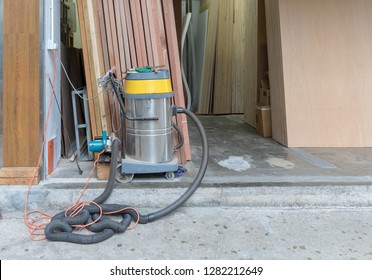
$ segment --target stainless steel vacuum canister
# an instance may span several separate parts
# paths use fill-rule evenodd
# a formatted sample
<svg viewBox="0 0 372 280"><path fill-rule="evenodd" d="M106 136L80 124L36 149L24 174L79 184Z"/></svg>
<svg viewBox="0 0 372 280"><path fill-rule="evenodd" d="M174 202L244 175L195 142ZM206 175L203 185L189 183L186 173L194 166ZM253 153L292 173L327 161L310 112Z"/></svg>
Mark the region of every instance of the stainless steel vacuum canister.
<svg viewBox="0 0 372 280"><path fill-rule="evenodd" d="M147 73L131 72L127 73L124 89L125 106L126 114L126 155L133 159L145 162L159 163L171 161L173 157L172 128L172 117L171 100L173 93L168 70L158 70L160 71Z"/></svg>

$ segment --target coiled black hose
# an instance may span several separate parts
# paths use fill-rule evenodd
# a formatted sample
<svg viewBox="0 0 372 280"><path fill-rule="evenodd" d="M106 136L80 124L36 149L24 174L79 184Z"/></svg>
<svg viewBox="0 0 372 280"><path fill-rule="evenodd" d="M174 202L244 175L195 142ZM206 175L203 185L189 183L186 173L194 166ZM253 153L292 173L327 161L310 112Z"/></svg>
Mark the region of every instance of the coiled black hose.
<svg viewBox="0 0 372 280"><path fill-rule="evenodd" d="M133 219L139 219L133 210L125 210L119 213L123 218L121 222L114 221L103 216L98 222L88 227L89 230L96 233L92 235L86 235L73 233L73 229L72 225L82 225L91 223L93 220L97 219L97 215L101 210L96 206L85 206L76 217L69 217L69 213L61 212L54 216L49 224L45 227L45 235L48 240L55 241L61 241L82 244L91 244L101 242L111 237L117 232L124 232L128 227ZM126 206L108 205L102 204L111 194L114 187L116 172L117 161L119 150L120 139L115 138L112 143L112 148L110 170L108 182L103 193L94 200L101 207L103 212L110 212L126 208Z"/></svg>
<svg viewBox="0 0 372 280"><path fill-rule="evenodd" d="M101 210L96 206L92 205L84 207L82 211L75 217L66 217L65 212L61 212L53 217L51 222L46 226L45 233L47 239L53 241L61 241L82 244L91 244L101 242L111 237L116 233L123 232L128 228L132 220L138 221L139 224L144 224L155 221L169 214L178 208L192 196L199 186L206 172L208 161L208 143L205 131L201 123L194 113L184 108L177 108L177 113L183 113L190 117L196 125L200 134L202 141L202 158L199 170L197 175L189 187L184 194L171 204L162 209L146 215L142 215L131 209L123 210L116 214L122 215L122 221L118 222L110 219L103 215L100 220L87 228L96 234L87 235L72 233L73 229L72 225L81 224L88 224L97 219ZM133 208L125 205L111 204L103 204L108 198L113 191L117 169L117 164L116 160L118 156L120 142L117 138L113 140L109 179L104 192L93 201L101 206L102 212L113 212L127 208Z"/></svg>

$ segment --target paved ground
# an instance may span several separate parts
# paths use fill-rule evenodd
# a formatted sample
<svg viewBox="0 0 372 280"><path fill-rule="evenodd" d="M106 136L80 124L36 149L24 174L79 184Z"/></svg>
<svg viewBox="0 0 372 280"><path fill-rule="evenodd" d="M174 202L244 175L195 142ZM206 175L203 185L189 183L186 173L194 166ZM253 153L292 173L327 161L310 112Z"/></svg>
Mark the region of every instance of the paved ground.
<svg viewBox="0 0 372 280"><path fill-rule="evenodd" d="M0 235L2 239L0 247L0 259L112 259L261 259L280 259L289 260L324 259L329 260L372 259L372 208L313 209L277 208L270 209L239 207L223 207L207 206L205 207L186 207L163 219L147 225L139 225L133 230L117 235L106 241L95 245L80 245L57 242L43 241L30 241L22 219L22 213L5 214L0 222Z"/></svg>
<svg viewBox="0 0 372 280"><path fill-rule="evenodd" d="M0 259L367 259L372 260L372 149L288 149L271 140L257 136L254 130L242 122L241 116L222 116L218 117L202 117L209 139L210 153L208 170L201 186L190 200L173 214L151 224L137 226L134 230L119 234L100 244L86 246L46 241L34 242L29 239L22 217L26 188L19 186L1 186L0 191ZM149 208L158 209L177 199L193 179L200 161L200 142L194 127L190 125L193 161L186 165L188 171L186 176L169 181L159 177L137 177L128 185L117 185L108 202L117 203L127 203L137 207L142 213L149 213ZM49 178L33 188L30 197L29 209L41 209L53 215L69 206L78 196L91 167L91 162L82 162L83 176L78 174L75 164L63 159L58 168ZM86 196L92 200L101 193L106 183L93 178Z"/></svg>

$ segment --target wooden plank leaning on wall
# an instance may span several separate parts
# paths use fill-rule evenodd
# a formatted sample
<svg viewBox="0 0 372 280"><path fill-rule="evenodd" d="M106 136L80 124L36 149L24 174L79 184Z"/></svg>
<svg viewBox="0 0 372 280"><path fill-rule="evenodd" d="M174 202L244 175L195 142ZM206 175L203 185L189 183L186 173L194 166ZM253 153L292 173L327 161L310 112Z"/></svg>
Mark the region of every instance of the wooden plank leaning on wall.
<svg viewBox="0 0 372 280"><path fill-rule="evenodd" d="M268 70L268 60L266 32L265 9L265 0L249 0L247 2L249 6L248 8L246 29L247 33L247 41L249 46L245 53L246 61L246 74L240 78L242 79L245 75L246 86L247 91L244 100L244 118L245 122L253 127L256 127L256 123L255 106L260 85L260 81Z"/></svg>
<svg viewBox="0 0 372 280"><path fill-rule="evenodd" d="M100 16L98 12L96 1L78 0L77 2L82 40L84 64L87 82L87 95L89 99L89 109L92 128L92 134L93 138L102 134L102 130L106 130L109 135L112 131L108 95L100 94L102 90L97 83L97 79L105 73L105 60L104 62L101 33L98 17Z"/></svg>
<svg viewBox="0 0 372 280"><path fill-rule="evenodd" d="M217 32L218 28L219 8L220 0L202 0L200 4L200 12L208 11L208 24L206 40L206 46L204 62L204 72L202 76L203 78L201 82L199 98L199 104L197 113L202 114L207 114L211 113L212 106L213 100L212 100L214 88L213 89L214 72L215 64L216 46Z"/></svg>
<svg viewBox="0 0 372 280"><path fill-rule="evenodd" d="M232 66L233 40L234 0L220 0L219 7L218 28L216 38L216 51L213 87L214 88L212 101L212 114L226 114L231 113L232 107L232 97L233 93L232 82L233 64Z"/></svg>
<svg viewBox="0 0 372 280"><path fill-rule="evenodd" d="M123 0L117 3L112 0L78 0L79 16L80 17L84 57L89 61L85 61L85 69L86 75L90 80L87 93L94 92L90 96L94 96L97 73L104 74L108 69L103 70L109 62L110 68L116 66L119 78L123 78L123 74L128 68L141 67L148 65L165 67L170 69L172 82L175 96L173 103L184 108L184 97L181 77L180 60L173 6L173 0L143 0L133 1ZM180 161L184 163L191 158L186 116L180 115L177 119L178 124L184 134L185 143L181 150ZM107 127L112 123L104 113L110 113L110 108L103 112L101 103L94 99L92 103L96 105L90 108L94 113L97 133L100 133L99 121L102 128L106 122ZM93 9L93 13L89 13L89 2Z"/></svg>
<svg viewBox="0 0 372 280"><path fill-rule="evenodd" d="M85 18L84 16L82 0L77 0L77 4L79 20L80 31L81 35L83 55L83 59L85 72L86 84L87 96L89 99L88 103L89 105L89 115L92 134L92 138L98 135L101 129L101 125L100 118L96 118L95 105L95 100L91 98L93 97L92 81L90 73L90 65L89 58L88 44L85 26Z"/></svg>
<svg viewBox="0 0 372 280"><path fill-rule="evenodd" d="M181 75L181 70L180 59L176 27L173 4L172 0L162 0L166 34L168 47L169 65L171 72L172 83L174 94L174 104L179 107L185 107L185 103L183 87ZM177 123L181 130L184 137L184 147L180 151L180 161L184 164L187 160L191 160L191 154L187 122L187 118L185 114L180 114L176 116Z"/></svg>
<svg viewBox="0 0 372 280"><path fill-rule="evenodd" d="M0 169L0 184L28 184L35 173L40 151L40 114L41 110L40 103L40 62L39 51L40 47L39 42L40 38L39 25L39 0L31 0L27 1L19 0L4 0L3 10L4 14L3 63L3 129L4 133L3 138L3 164L4 168ZM33 180L34 184L39 182L39 174Z"/></svg>

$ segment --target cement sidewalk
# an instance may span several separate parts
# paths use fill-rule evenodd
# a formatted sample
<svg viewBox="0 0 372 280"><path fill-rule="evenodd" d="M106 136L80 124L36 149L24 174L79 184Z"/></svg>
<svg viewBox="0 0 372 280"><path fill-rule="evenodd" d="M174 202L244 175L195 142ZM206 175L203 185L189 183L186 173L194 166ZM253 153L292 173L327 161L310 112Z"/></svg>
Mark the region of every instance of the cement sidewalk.
<svg viewBox="0 0 372 280"><path fill-rule="evenodd" d="M289 260L302 259L364 259L372 260L372 192L370 186L291 186L241 187L204 186L198 189L189 201L175 212L151 224L139 225L133 230L121 234L117 234L108 240L94 245L79 245L66 243L45 241L31 241L23 221L23 206L26 187L2 187L0 194L1 215L0 226L1 243L0 248L0 259L183 259L282 259ZM107 203L126 203L132 205L145 214L161 208L175 200L184 192L186 188L140 188L136 187L128 188L117 186ZM28 210L41 209L52 215L64 210L80 195L80 188L66 188L47 185L33 187ZM85 199L95 198L102 192L101 188L88 189Z"/></svg>
<svg viewBox="0 0 372 280"><path fill-rule="evenodd" d="M27 231L22 219L22 213L18 212L4 214L0 223L0 235L2 240L0 247L0 259L22 259L43 260L47 259L64 260L92 259L97 260L105 259L110 260L163 259L234 259L305 260L309 259L324 260L348 260L352 259L365 260L372 260L372 208L330 208L326 209L306 208L261 208L204 206L198 207L183 207L173 214L153 223L145 225L139 225L134 229L121 234L117 234L108 240L98 244L90 245L80 245L67 243L44 241L31 241L28 236ZM149 212L145 208L142 212Z"/></svg>

